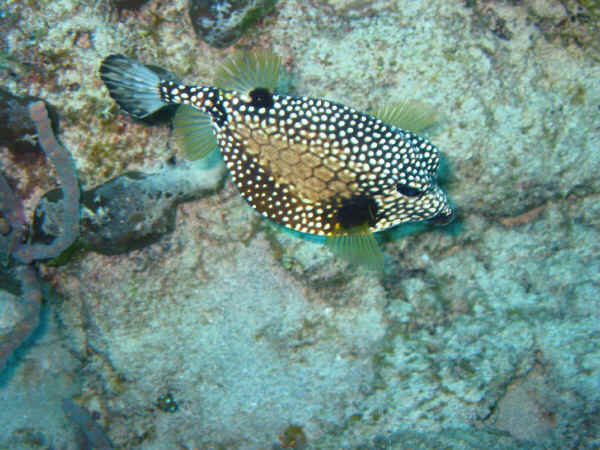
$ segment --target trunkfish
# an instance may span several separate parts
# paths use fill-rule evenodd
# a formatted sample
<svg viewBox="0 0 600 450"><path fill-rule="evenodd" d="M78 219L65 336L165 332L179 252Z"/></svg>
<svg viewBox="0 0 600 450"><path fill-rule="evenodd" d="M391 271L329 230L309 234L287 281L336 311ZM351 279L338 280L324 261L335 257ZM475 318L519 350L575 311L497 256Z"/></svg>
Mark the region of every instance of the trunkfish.
<svg viewBox="0 0 600 450"><path fill-rule="evenodd" d="M174 119L175 132L188 159L199 159L219 147L233 181L248 204L270 220L298 232L325 237L330 249L351 261L382 269L383 257L373 233L383 231L406 222L429 221L439 224L450 223L455 212L436 179L439 163L439 151L428 139L416 134L434 123L432 111L416 103L406 103L385 107L371 115L326 99L286 95L278 90L282 74L282 63L278 56L266 50L252 53L239 53L229 58L218 71L215 83L201 86L182 84L164 69L140 63L123 55L111 55L104 59L100 68L100 75L111 96L123 110L135 118L142 119L171 104L180 104Z"/></svg>

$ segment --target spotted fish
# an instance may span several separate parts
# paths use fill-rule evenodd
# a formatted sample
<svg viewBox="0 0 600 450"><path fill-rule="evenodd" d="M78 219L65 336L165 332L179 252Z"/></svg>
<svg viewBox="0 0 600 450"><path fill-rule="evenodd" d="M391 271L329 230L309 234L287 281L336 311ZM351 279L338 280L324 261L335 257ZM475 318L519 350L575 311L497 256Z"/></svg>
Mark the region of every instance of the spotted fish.
<svg viewBox="0 0 600 450"><path fill-rule="evenodd" d="M325 99L285 95L276 91L282 66L278 56L265 52L235 55L221 67L215 85L197 86L187 85L165 76L166 72L120 55L110 55L101 64L100 75L114 100L128 113L137 118L144 118L169 104L181 104L175 120L175 128L189 155L194 158L202 157L215 147L220 149L233 181L246 201L264 216L279 224L300 232L327 237L330 248L353 261L363 261L373 267L382 268L382 256L373 234L403 223L426 220L447 224L455 213L446 195L436 182L439 159L438 149L425 138L399 126L406 122L420 129L426 121L420 120L416 109L393 107L381 110L377 117Z"/></svg>

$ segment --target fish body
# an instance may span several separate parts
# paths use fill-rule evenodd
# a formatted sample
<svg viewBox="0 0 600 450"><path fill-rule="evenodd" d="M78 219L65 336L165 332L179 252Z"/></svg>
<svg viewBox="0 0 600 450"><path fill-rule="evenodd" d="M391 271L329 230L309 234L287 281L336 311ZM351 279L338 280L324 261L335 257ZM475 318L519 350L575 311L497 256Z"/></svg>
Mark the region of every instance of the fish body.
<svg viewBox="0 0 600 450"><path fill-rule="evenodd" d="M216 141L235 184L246 201L264 216L279 224L300 232L324 236L364 235L388 229L402 223L429 220L448 223L455 214L448 198L435 181L439 163L439 150L425 138L344 105L323 99L283 95L258 85L244 92L213 86L192 86L162 78L149 68L119 55L114 55L104 60L100 73L115 100L132 115L142 117L165 105L183 104L208 115Z"/></svg>

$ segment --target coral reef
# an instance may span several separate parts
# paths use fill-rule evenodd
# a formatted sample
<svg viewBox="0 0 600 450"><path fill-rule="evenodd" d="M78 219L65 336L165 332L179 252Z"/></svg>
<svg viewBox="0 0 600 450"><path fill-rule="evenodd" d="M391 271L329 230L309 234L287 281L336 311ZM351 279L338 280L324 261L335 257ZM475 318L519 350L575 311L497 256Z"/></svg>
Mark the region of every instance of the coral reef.
<svg viewBox="0 0 600 450"><path fill-rule="evenodd" d="M118 9L127 9L134 10L139 8L145 4L149 0L110 0L111 6Z"/></svg>
<svg viewBox="0 0 600 450"><path fill-rule="evenodd" d="M503 39L510 40L514 33L510 30L511 26L513 11L521 9L523 14L542 34L549 41L559 40L565 45L574 44L582 49L592 58L599 59L600 43L597 37L600 32L600 3L596 0L587 1L575 0L566 0L554 2L514 2L515 8L508 9L500 2L493 0L466 0L466 6L473 9L473 28L486 29Z"/></svg>
<svg viewBox="0 0 600 450"><path fill-rule="evenodd" d="M97 249L111 242L109 231L125 236L120 219L158 237L135 246L117 245L110 254L78 251L63 266L16 264L3 273L0 333L11 333L19 323L29 327L9 341L19 342L39 318L33 288L27 304L16 273L39 276L57 292L45 301L35 341L0 375L0 447L78 448L79 423L99 427L117 448L482 448L594 448L598 446L600 300L600 143L597 27L597 1L370 1L342 0L278 2L268 19L239 38L238 48L270 47L286 58L286 66L293 69L296 94L327 98L365 110L409 98L435 105L444 119L433 138L447 159L445 185L459 210L457 223L449 228L404 228L382 238L386 268L381 276L347 268L321 245L281 231L254 214L218 166L202 169L181 163L168 127L148 127L120 115L96 75L99 63L107 54L119 52L165 66L187 82L205 84L224 55L197 37L189 18L189 0L149 3L117 19L106 14L105 2L8 2L4 6L0 40L9 55L0 66L6 89L22 97L41 97L61 110L61 139L73 155L84 192L83 233L95 226ZM10 149L2 152L2 170L14 196L3 196L3 234L28 224L24 219L54 178L38 156L33 164L15 163ZM51 240L61 228L60 196L53 193L40 202L39 229ZM189 202L172 202L164 197L203 183L206 172L214 176ZM22 244L23 230L3 241L5 254ZM74 424L64 415L65 398L67 412L79 413ZM137 197L149 211L141 217ZM102 194L102 204L84 193ZM135 177L123 175L127 170L145 174ZM163 179L164 188L150 187Z"/></svg>
<svg viewBox="0 0 600 450"><path fill-rule="evenodd" d="M35 125L29 114L28 105L39 98L26 97L26 98L16 96L7 91L0 88L0 122L4 124L0 132L0 145L5 146L17 155L36 151L39 147L34 135L36 134ZM55 114L50 114L53 132L58 130L58 120Z"/></svg>
<svg viewBox="0 0 600 450"><path fill-rule="evenodd" d="M37 138L42 149L55 166L63 194L62 232L49 244L34 244L23 241L27 232L22 207L4 178L0 173L0 213L7 231L0 236L0 246L5 266L13 257L17 264L15 275L20 284L21 296L20 300L12 299L17 304L16 308L21 310L20 317L11 324L4 323L2 329L7 331L3 333L0 349L0 369L4 368L6 362L14 350L26 340L38 324L42 294L35 270L30 264L35 261L54 258L69 247L77 238L79 229L79 186L69 154L57 141L54 135L44 102L29 103L29 114L37 132Z"/></svg>
<svg viewBox="0 0 600 450"><path fill-rule="evenodd" d="M46 108L43 102L36 102L29 105L30 115L35 124L39 142L46 155L54 165L61 188L63 201L62 228L61 232L51 244L40 244L34 243L19 245L12 252L12 256L18 261L24 264L28 264L34 261L54 258L58 256L75 241L79 233L79 185L69 153L58 143L52 131Z"/></svg>
<svg viewBox="0 0 600 450"><path fill-rule="evenodd" d="M227 47L235 43L249 27L273 9L278 0L259 0L245 1L235 0L231 1L215 0L191 0L189 11L190 18L195 31L199 37L209 44L217 48Z"/></svg>
<svg viewBox="0 0 600 450"><path fill-rule="evenodd" d="M77 426L80 432L81 438L80 448L89 448L106 450L114 447L100 426L96 422L88 411L84 408L78 405L70 399L63 399L62 404L62 409L69 420Z"/></svg>
<svg viewBox="0 0 600 450"><path fill-rule="evenodd" d="M1 335L0 344L0 370L4 369L7 361L13 353L32 333L37 327L39 323L40 310L42 298L41 288L34 268L30 266L20 266L15 269L15 278L21 285L21 294L19 298L12 296L8 298L8 292L4 291L4 296L0 308L2 312L0 324ZM14 309L18 311L15 315L8 314L8 309Z"/></svg>
<svg viewBox="0 0 600 450"><path fill-rule="evenodd" d="M120 253L146 246L157 241L166 233L174 231L176 208L180 203L196 199L213 192L224 177L224 166L218 163L207 169L200 164L192 164L183 162L176 167L167 167L154 174L135 172L127 173L82 194L83 205L80 243L85 247L98 252L110 254ZM51 217L55 204L45 203L39 213L47 217ZM56 228L49 224L45 224L51 229ZM45 234L52 234L48 229Z"/></svg>

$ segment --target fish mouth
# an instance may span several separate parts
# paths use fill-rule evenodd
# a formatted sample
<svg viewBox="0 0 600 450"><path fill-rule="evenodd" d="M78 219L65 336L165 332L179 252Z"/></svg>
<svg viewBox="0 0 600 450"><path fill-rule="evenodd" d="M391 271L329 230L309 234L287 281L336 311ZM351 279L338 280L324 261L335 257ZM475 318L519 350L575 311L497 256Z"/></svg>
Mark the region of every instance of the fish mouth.
<svg viewBox="0 0 600 450"><path fill-rule="evenodd" d="M428 222L435 225L446 225L450 223L455 219L456 215L456 210L448 205L440 211L437 215L429 219L428 218Z"/></svg>

